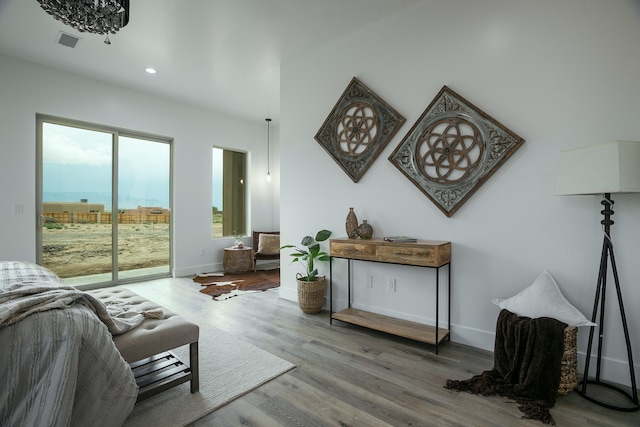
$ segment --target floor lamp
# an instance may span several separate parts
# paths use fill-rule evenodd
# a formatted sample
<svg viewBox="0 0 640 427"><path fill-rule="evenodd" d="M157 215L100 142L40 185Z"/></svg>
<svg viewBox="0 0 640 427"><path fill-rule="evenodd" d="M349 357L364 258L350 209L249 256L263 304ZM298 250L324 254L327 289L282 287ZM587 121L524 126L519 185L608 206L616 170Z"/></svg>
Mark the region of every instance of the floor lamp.
<svg viewBox="0 0 640 427"><path fill-rule="evenodd" d="M630 141L617 141L599 145L562 151L559 164L556 195L601 195L603 208L601 212L603 216L602 222L604 237L594 304L591 321L599 325L590 327L589 339L582 379L576 389L579 394L590 401L607 408L622 411L635 411L640 409L632 355L632 350L610 232L611 225L615 222L610 218L613 215L611 193L640 193L640 142ZM600 380L603 340L605 333L605 304L609 264L612 272L627 350L631 388L631 394L615 385ZM607 401L592 392L601 386L624 396L624 402L629 401L626 405ZM594 377L589 376L595 328L599 329L597 340L596 372Z"/></svg>

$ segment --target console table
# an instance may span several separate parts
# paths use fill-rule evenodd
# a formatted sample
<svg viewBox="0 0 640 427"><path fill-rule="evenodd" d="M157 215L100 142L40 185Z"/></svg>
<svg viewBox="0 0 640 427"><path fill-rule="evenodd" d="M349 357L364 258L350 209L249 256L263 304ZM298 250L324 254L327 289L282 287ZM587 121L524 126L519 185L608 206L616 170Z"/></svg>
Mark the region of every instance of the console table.
<svg viewBox="0 0 640 427"><path fill-rule="evenodd" d="M372 329L435 345L435 353L438 354L438 347L446 339L450 339L451 277L451 242L420 240L414 243L400 242L389 242L381 239L361 240L341 238L330 240L330 284L329 288L330 310L330 325L334 319ZM435 293L436 325L434 326L408 321L352 308L351 264L353 260L376 262L432 268L436 269ZM333 308L333 258L347 259L348 293L348 308L334 313ZM448 320L446 329L438 327L439 319L440 267L448 266L447 300L448 308Z"/></svg>

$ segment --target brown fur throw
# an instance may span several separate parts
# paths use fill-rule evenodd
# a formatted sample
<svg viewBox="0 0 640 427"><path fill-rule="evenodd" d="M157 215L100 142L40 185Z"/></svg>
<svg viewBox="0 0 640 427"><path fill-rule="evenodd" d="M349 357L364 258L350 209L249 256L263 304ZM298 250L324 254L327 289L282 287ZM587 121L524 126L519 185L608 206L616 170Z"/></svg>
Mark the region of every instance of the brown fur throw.
<svg viewBox="0 0 640 427"><path fill-rule="evenodd" d="M520 404L519 409L524 413L523 418L537 419L547 424L556 425L548 409L554 406L560 382L561 362L564 349L564 330L567 325L555 319L543 317L534 319L522 317L503 309L498 317L494 350L494 368L466 380L447 380L445 388L469 392L486 396L497 395L513 399Z"/></svg>

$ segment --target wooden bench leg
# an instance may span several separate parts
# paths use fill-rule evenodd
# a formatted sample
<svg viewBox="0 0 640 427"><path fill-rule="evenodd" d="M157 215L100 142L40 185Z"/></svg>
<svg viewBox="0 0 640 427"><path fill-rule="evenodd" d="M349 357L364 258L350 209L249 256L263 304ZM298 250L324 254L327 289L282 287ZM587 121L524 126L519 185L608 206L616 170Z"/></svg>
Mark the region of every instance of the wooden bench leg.
<svg viewBox="0 0 640 427"><path fill-rule="evenodd" d="M191 393L195 393L199 391L199 365L198 344L198 340L190 344L190 365L191 373L192 377L190 382L191 386Z"/></svg>

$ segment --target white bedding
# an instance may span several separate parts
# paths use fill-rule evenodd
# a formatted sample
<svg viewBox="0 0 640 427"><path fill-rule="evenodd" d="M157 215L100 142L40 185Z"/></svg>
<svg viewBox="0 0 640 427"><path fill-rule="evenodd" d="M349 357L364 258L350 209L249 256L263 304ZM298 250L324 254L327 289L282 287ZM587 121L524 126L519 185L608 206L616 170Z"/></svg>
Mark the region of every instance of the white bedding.
<svg viewBox="0 0 640 427"><path fill-rule="evenodd" d="M138 390L131 370L114 345L109 328L122 332L136 325L139 319L110 320L103 307L96 307L91 300L83 297L73 288L67 287L53 273L34 264L14 262L0 262L0 365L0 426L120 426L134 407Z"/></svg>

